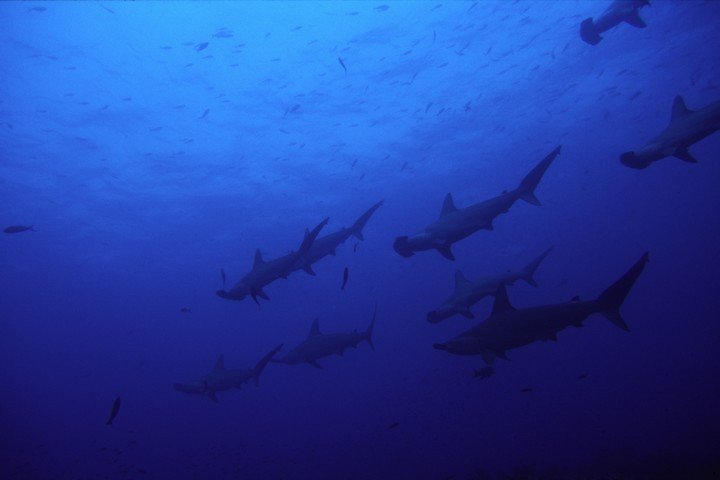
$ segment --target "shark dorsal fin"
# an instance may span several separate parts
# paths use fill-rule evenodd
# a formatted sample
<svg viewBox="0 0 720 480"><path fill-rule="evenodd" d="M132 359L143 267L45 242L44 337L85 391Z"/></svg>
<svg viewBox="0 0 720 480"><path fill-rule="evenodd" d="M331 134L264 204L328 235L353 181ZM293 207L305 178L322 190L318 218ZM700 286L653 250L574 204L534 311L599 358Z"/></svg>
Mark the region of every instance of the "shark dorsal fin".
<svg viewBox="0 0 720 480"><path fill-rule="evenodd" d="M260 249L257 249L255 253L254 260L254 267L256 267L265 263L262 257L262 255Z"/></svg>
<svg viewBox="0 0 720 480"><path fill-rule="evenodd" d="M455 271L455 288L456 290L463 286L464 285L470 283L459 269Z"/></svg>
<svg viewBox="0 0 720 480"><path fill-rule="evenodd" d="M459 210L455 207L451 192L447 193L444 199L440 216L441 217L447 214Z"/></svg>
<svg viewBox="0 0 720 480"><path fill-rule="evenodd" d="M671 123L677 119L685 116L693 112L692 110L688 109L686 105L682 96L681 95L677 95L674 100L672 108L671 119Z"/></svg>
<svg viewBox="0 0 720 480"><path fill-rule="evenodd" d="M224 361L224 356L222 355L220 355L214 367L214 371L223 371L225 370Z"/></svg>
<svg viewBox="0 0 720 480"><path fill-rule="evenodd" d="M319 327L319 318L315 318L311 326L311 328L308 337L311 337L321 335L321 333Z"/></svg>
<svg viewBox="0 0 720 480"><path fill-rule="evenodd" d="M507 290L504 284L497 288L495 295L495 299L492 311L492 315L500 314L509 311L516 309L511 305L507 295Z"/></svg>

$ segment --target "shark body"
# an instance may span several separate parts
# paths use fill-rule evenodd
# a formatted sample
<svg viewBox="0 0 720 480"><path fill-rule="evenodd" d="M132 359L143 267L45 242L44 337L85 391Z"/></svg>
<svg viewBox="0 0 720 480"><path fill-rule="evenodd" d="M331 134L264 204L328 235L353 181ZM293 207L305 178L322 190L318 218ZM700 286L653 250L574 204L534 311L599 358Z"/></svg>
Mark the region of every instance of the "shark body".
<svg viewBox="0 0 720 480"><path fill-rule="evenodd" d="M329 255L335 255L337 247L344 243L347 239L353 236L360 240L364 240L362 230L374 212L383 204L383 200L374 205L358 218L354 224L348 228L343 228L337 231L315 239L305 256L297 262L295 270L303 270L312 275L315 275L311 265Z"/></svg>
<svg viewBox="0 0 720 480"><path fill-rule="evenodd" d="M438 323L457 314L470 318L475 318L469 308L487 296L495 294L501 285L513 285L516 280L521 279L533 286L537 287L533 275L546 256L552 251L553 247L550 247L520 271L509 271L500 274L485 276L471 282L457 269L455 276L455 289L452 295L447 298L439 308L428 313L427 320L431 323Z"/></svg>
<svg viewBox="0 0 720 480"><path fill-rule="evenodd" d="M233 388L239 388L252 379L257 387L259 384L259 375L272 358L279 352L283 345L280 344L264 356L253 368L245 369L225 369L223 354L219 357L212 371L195 381L188 383L173 383L175 390L185 393L206 395L214 402L218 402L216 392L229 390Z"/></svg>
<svg viewBox="0 0 720 480"><path fill-rule="evenodd" d="M398 254L404 257L410 257L419 251L434 249L450 261L455 259L451 249L453 243L463 239L482 229L493 230L493 219L501 214L507 212L518 199L522 199L534 205L541 205L534 192L543 175L554 159L558 156L562 147L558 146L535 167L529 172L516 189L505 192L498 196L462 209L457 208L450 193L446 195L439 218L419 233L412 236L401 236L396 238L393 247Z"/></svg>
<svg viewBox="0 0 720 480"><path fill-rule="evenodd" d="M644 28L647 26L638 13L642 7L651 5L649 0L614 0L602 14L596 19L588 18L581 23L580 32L581 37L587 44L596 45L603 39L600 34L613 28L623 22L637 28Z"/></svg>
<svg viewBox="0 0 720 480"><path fill-rule="evenodd" d="M253 268L229 291L220 290L215 293L222 298L233 300L241 300L250 295L254 301L258 303L257 297L269 300L269 298L262 288L280 278L285 278L300 265L307 263L306 256L320 231L328 222L327 217L311 231L306 232L299 250L269 261L264 260L259 249L255 253Z"/></svg>
<svg viewBox="0 0 720 480"><path fill-rule="evenodd" d="M673 156L688 163L697 163L697 160L688 152L689 147L720 129L720 100L695 111L688 109L682 97L678 94L674 100L672 110L670 124L638 152L626 152L621 155L621 163L631 168L644 169L654 162L669 156Z"/></svg>
<svg viewBox="0 0 720 480"><path fill-rule="evenodd" d="M273 359L272 362L288 364L292 365L306 363L317 368L323 368L317 361L322 358L333 355L337 355L342 356L347 348L356 348L360 342L366 341L374 351L374 345L372 340L372 336L376 315L375 311L368 329L364 332L358 332L327 334L320 333L318 318L313 321L308 337L283 357L278 359Z"/></svg>
<svg viewBox="0 0 720 480"><path fill-rule="evenodd" d="M595 300L581 301L576 297L570 302L520 309L515 309L509 302L505 286L499 286L492 312L487 320L444 343L434 344L434 348L458 355L481 355L484 361L489 364L496 358L506 359L506 351L538 341L555 341L559 332L570 326L581 327L586 318L599 312L615 325L624 330L629 330L619 311L620 307L637 279L641 275L649 255L645 253L621 278L609 287Z"/></svg>

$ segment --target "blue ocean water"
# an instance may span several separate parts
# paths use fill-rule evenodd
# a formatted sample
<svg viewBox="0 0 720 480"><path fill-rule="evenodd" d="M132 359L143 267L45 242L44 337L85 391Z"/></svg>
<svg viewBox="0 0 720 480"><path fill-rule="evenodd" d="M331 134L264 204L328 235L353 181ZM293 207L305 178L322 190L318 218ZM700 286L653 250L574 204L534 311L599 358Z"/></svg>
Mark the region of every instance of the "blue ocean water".
<svg viewBox="0 0 720 480"><path fill-rule="evenodd" d="M0 236L0 477L21 479L230 478L256 479L714 478L720 456L720 355L720 219L720 134L691 146L697 165L669 157L639 171L620 164L620 153L639 149L667 126L676 94L695 110L720 99L720 1L656 1L639 12L647 28L618 24L594 47L580 40L580 21L602 14L606 1L358 2L2 2L0 10L0 224L34 226L34 230ZM425 317L453 292L456 268L470 279L520 268L550 246L555 246L536 273L537 289L519 280L507 293L516 308L595 298L648 250L650 260L622 307L629 334L598 315L559 333L556 342L535 342L493 362L495 374L485 379L473 376L485 364L480 356L457 356L432 348L489 317L494 300L487 298L472 307L475 319L456 316L435 325ZM414 234L437 219L446 192L462 208L515 188L530 169L559 144L563 148L535 190L542 207L519 201L486 228L453 245L454 262L431 250L404 259L392 249L395 237ZM278 343L286 354L304 340L317 317L323 334L366 330L377 304L372 350L367 343L318 361L323 366L268 364L259 383L217 393L218 402L172 389L209 373L222 353L227 368L250 368ZM267 261L299 248L305 230L330 217L320 236L348 226L380 199L384 201L363 229L364 241L352 237L313 267L316 277L300 271L263 288L268 299L231 301L215 295L251 270L256 248ZM112 426L105 425L115 398L122 400Z"/></svg>

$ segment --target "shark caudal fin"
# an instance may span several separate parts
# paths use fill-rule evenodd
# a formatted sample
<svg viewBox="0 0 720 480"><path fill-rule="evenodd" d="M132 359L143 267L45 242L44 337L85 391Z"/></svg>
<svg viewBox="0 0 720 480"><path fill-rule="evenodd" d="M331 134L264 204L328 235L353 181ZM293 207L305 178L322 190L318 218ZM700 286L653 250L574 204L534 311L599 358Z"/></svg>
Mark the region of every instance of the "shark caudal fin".
<svg viewBox="0 0 720 480"><path fill-rule="evenodd" d="M368 328L365 333L365 339L372 349L374 351L375 351L374 342L373 344L372 335L376 318L377 310L377 305L376 303L374 310L372 319L370 324Z"/></svg>
<svg viewBox="0 0 720 480"><path fill-rule="evenodd" d="M259 386L259 376L265 367L271 360L281 349L284 344L280 344L263 357L255 366L253 369L253 378L256 386Z"/></svg>
<svg viewBox="0 0 720 480"><path fill-rule="evenodd" d="M541 204L533 192L537 187L544 174L554 159L559 155L562 146L558 146L527 174L520 184L517 190L521 199L534 205L540 206Z"/></svg>
<svg viewBox="0 0 720 480"><path fill-rule="evenodd" d="M525 282L534 287L539 287L533 276L539 266L545 258L554 248L554 246L551 246L536 258L525 266L523 270L523 276L521 277Z"/></svg>
<svg viewBox="0 0 720 480"><path fill-rule="evenodd" d="M384 200L381 200L374 205L357 219L350 229L352 233L356 238L360 240L364 240L364 235L363 237L362 231L366 224L370 218L379 207L383 204Z"/></svg>
<svg viewBox="0 0 720 480"><path fill-rule="evenodd" d="M316 226L313 230L305 232L303 240L298 251L299 255L303 257L307 254L318 235L324 226L328 224L329 218L325 218L321 223Z"/></svg>
<svg viewBox="0 0 720 480"><path fill-rule="evenodd" d="M597 45L602 39L597 30L592 18L587 18L581 23L580 28L580 33L582 40L591 45Z"/></svg>
<svg viewBox="0 0 720 480"><path fill-rule="evenodd" d="M624 275L604 291L600 295L597 300L599 307L599 313L603 314L607 319L615 325L624 330L629 331L628 327L621 315L619 309L636 281L642 272L648 260L648 252L646 252Z"/></svg>

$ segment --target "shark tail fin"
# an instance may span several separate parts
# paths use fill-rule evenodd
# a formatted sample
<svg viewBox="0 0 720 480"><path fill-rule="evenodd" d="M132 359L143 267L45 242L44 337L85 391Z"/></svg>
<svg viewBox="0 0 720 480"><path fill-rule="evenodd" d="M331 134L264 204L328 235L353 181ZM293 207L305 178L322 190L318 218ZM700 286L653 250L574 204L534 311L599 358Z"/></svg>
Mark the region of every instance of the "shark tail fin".
<svg viewBox="0 0 720 480"><path fill-rule="evenodd" d="M539 266L545 258L554 248L552 245L536 258L525 266L523 270L523 275L522 277L525 282L534 287L538 287L538 285L534 278L534 274Z"/></svg>
<svg viewBox="0 0 720 480"><path fill-rule="evenodd" d="M372 335L375 323L377 311L377 305L376 303L374 310L372 319L370 324L368 328L365 333L365 338L368 344L369 344L373 351L375 351L374 342L373 344Z"/></svg>
<svg viewBox="0 0 720 480"><path fill-rule="evenodd" d="M260 374L266 366L281 349L284 344L280 344L263 357L255 366L253 370L253 377L255 385L259 387L259 378Z"/></svg>
<svg viewBox="0 0 720 480"><path fill-rule="evenodd" d="M646 252L627 272L614 283L602 292L597 300L599 307L599 313L603 314L610 322L624 330L629 331L628 327L621 315L619 309L643 270L648 260L648 252Z"/></svg>
<svg viewBox="0 0 720 480"><path fill-rule="evenodd" d="M597 45L602 39L597 30L592 18L586 18L581 24L580 29L580 33L582 40L591 45Z"/></svg>
<svg viewBox="0 0 720 480"><path fill-rule="evenodd" d="M350 229L352 233L356 238L360 240L364 240L364 235L363 237L362 231L366 224L370 218L379 207L383 204L384 200L381 200L374 205L362 215L357 219Z"/></svg>
<svg viewBox="0 0 720 480"><path fill-rule="evenodd" d="M544 174L554 159L559 155L562 146L558 146L530 171L521 182L518 188L519 197L527 202L537 206L542 205L535 195L534 191L537 187Z"/></svg>
<svg viewBox="0 0 720 480"><path fill-rule="evenodd" d="M312 231L306 231L298 252L300 256L304 257L310 249L315 240L322 229L328 222L330 218L325 218L322 222L315 227Z"/></svg>

